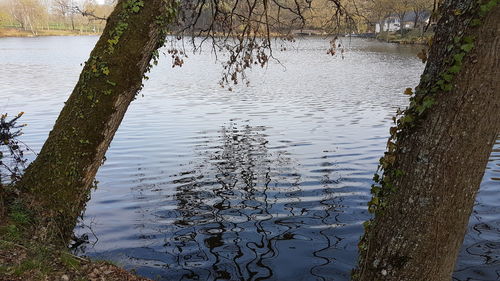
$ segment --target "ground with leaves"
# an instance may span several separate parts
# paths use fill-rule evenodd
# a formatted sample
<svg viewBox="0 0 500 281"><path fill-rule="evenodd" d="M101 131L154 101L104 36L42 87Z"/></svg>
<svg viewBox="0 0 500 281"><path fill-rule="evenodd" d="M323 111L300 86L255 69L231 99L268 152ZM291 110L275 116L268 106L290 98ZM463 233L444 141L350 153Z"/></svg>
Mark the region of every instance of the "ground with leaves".
<svg viewBox="0 0 500 281"><path fill-rule="evenodd" d="M138 277L127 271L105 261L91 261L87 259L73 255L67 251L59 250L46 245L39 244L29 241L22 241L15 243L4 239L5 237L0 236L0 281L21 281L56 280L67 281L71 280L86 281L145 281L150 279Z"/></svg>
<svg viewBox="0 0 500 281"><path fill-rule="evenodd" d="M43 239L33 235L36 224L33 220L31 215L16 198L13 186L4 186L4 190L0 189L0 281L37 281L41 280L60 281L143 281L150 280L138 277L127 271L105 261L94 261L74 255L66 248L57 247L46 244Z"/></svg>

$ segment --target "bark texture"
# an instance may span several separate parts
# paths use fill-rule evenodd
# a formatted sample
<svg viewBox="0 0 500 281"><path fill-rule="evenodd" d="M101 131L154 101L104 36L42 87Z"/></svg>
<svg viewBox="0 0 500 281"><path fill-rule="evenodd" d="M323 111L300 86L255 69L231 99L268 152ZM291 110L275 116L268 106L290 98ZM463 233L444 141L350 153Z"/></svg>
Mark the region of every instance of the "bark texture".
<svg viewBox="0 0 500 281"><path fill-rule="evenodd" d="M431 49L428 63L417 92L428 92L433 88L438 89L433 98L433 105L423 114L414 118L414 125L405 127L398 134L396 148L391 169L398 172L391 176L391 191L383 207L379 207L361 242L359 264L353 275L354 280L372 281L377 280L446 281L450 280L473 206L493 144L500 130L500 7L493 0L488 7L483 6L489 1L479 2L475 0L446 0L441 8L442 14ZM441 81L451 78L445 74L447 70L457 74L450 81L453 88L448 89ZM461 59L461 52L466 53L460 68L453 68L453 63ZM459 53L452 51L458 42Z"/></svg>
<svg viewBox="0 0 500 281"><path fill-rule="evenodd" d="M68 241L77 218L82 211L88 198L95 175L104 158L105 153L131 102L141 88L144 74L150 67L150 62L156 51L164 43L166 25L172 20L174 11L172 2L161 0L119 0L104 30L83 69L78 82L60 114L38 157L28 168L19 184L24 202L35 212L42 229L40 236L50 239L56 238L62 241Z"/></svg>

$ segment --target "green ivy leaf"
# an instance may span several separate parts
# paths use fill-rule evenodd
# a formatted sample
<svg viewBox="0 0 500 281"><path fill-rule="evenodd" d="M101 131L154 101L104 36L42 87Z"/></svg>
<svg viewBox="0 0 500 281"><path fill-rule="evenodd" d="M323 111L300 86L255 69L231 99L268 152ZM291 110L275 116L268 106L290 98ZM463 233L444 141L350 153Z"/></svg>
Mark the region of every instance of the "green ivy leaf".
<svg viewBox="0 0 500 281"><path fill-rule="evenodd" d="M461 64L465 55L465 53L458 53L460 54L455 54L453 57L455 61L456 62L460 64Z"/></svg>
<svg viewBox="0 0 500 281"><path fill-rule="evenodd" d="M413 122L413 117L411 115L407 115L402 118L401 119L401 123L404 124Z"/></svg>
<svg viewBox="0 0 500 281"><path fill-rule="evenodd" d="M103 67L102 69L102 73L107 76L108 74L109 76L110 71L108 67Z"/></svg>
<svg viewBox="0 0 500 281"><path fill-rule="evenodd" d="M430 97L426 97L423 102L422 105L425 109L429 108L433 105L435 104L435 100L434 99Z"/></svg>
<svg viewBox="0 0 500 281"><path fill-rule="evenodd" d="M449 72L455 74L459 72L460 72L461 68L461 66L459 65L455 65L451 67L450 66Z"/></svg>
<svg viewBox="0 0 500 281"><path fill-rule="evenodd" d="M469 44L474 42L474 37L472 36L465 36L463 40L465 43L469 43Z"/></svg>
<svg viewBox="0 0 500 281"><path fill-rule="evenodd" d="M453 88L452 84L446 84L441 87L442 89L443 90L448 92L452 90Z"/></svg>
<svg viewBox="0 0 500 281"><path fill-rule="evenodd" d="M461 46L461 50L466 51L464 52L469 52L474 48L474 44L472 43L466 43L468 44L464 44Z"/></svg>
<svg viewBox="0 0 500 281"><path fill-rule="evenodd" d="M479 19L473 19L471 22L471 26L473 27L480 26L482 23L483 22Z"/></svg>
<svg viewBox="0 0 500 281"><path fill-rule="evenodd" d="M369 205L374 205L374 206L378 205L380 201L378 197L373 197L369 203Z"/></svg>
<svg viewBox="0 0 500 281"><path fill-rule="evenodd" d="M445 81L448 82L452 81L453 77L453 75L449 74L443 74L442 76Z"/></svg>

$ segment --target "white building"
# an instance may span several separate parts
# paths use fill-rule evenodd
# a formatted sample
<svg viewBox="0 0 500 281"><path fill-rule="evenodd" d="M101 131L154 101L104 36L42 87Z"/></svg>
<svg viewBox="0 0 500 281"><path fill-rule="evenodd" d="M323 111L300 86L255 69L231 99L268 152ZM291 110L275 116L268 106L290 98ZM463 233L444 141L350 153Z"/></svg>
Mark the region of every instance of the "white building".
<svg viewBox="0 0 500 281"><path fill-rule="evenodd" d="M382 32L383 31L389 31L391 32L396 31L400 29L400 21L398 17L396 16L392 16L385 18L382 24L382 27L380 23L377 23L375 27L375 32L378 33Z"/></svg>
<svg viewBox="0 0 500 281"><path fill-rule="evenodd" d="M418 27L428 23L430 18L430 12L424 12L417 14L412 11L408 11L405 15L402 24L398 15L391 15L385 18L381 26L381 23L376 23L375 28L375 32L378 33L387 31L392 32L400 30L401 26L406 29L409 29Z"/></svg>

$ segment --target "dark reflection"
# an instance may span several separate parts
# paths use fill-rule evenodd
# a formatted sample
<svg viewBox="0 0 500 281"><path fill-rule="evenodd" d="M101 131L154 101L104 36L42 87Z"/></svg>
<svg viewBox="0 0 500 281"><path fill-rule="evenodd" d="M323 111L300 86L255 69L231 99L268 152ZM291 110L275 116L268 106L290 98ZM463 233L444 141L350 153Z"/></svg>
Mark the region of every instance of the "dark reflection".
<svg viewBox="0 0 500 281"><path fill-rule="evenodd" d="M360 195L364 186L369 186L371 173L364 180L363 174L354 169L347 172L341 153L334 151L315 151L310 158L299 154L300 165L289 150L305 143L288 140L269 141L270 137L265 134L270 128L257 126L230 124L217 132L200 132L194 137L195 153L188 163L180 162L178 172L167 177L155 178L154 184L140 184L133 189L135 202L133 223L134 230L123 235L115 227L110 230L123 248L112 246L111 250L101 251L95 257L112 260L129 269L135 269L138 274L156 280L314 280L330 281L349 280L349 274L357 259L357 241L362 232L361 222L367 219L366 206L367 196ZM500 175L500 139L495 146L488 165L453 279L457 281L476 280L499 280L500 248L498 215L500 211L496 197ZM88 233L91 242L97 243L94 234ZM91 252L94 245L87 245L87 251ZM138 173L145 173L141 167Z"/></svg>
<svg viewBox="0 0 500 281"><path fill-rule="evenodd" d="M265 127L231 125L221 129L220 136L197 147L202 160L195 169L175 175L176 193L174 197L177 202L176 211L167 213L171 218L175 216L173 232L165 238L164 248L167 253L175 257L175 265L171 265L169 270L161 273L162 277L171 280L286 280L294 280L298 273L302 280L334 280L326 274L334 261L330 252L342 238L335 235L335 227L341 224L336 213L339 202L332 188L338 181L331 163L325 158L321 165L321 179L307 187L301 187L301 175L297 170L297 164L283 148L270 148L265 133Z"/></svg>
<svg viewBox="0 0 500 281"><path fill-rule="evenodd" d="M491 280L500 280L500 216L500 206L495 196L498 194L500 183L500 134L495 144L488 163L480 190L479 194L476 199L476 204L469 221L469 228L464 240L462 248L458 258L457 267L453 279L454 281Z"/></svg>
<svg viewBox="0 0 500 281"><path fill-rule="evenodd" d="M394 60L403 59L414 58L418 52L422 50L423 46L421 45L409 45L394 43L389 43L380 41L376 39L362 39L362 45L359 40L354 40L347 38L341 38L342 44L346 46L349 49L369 53L374 53L390 55Z"/></svg>

